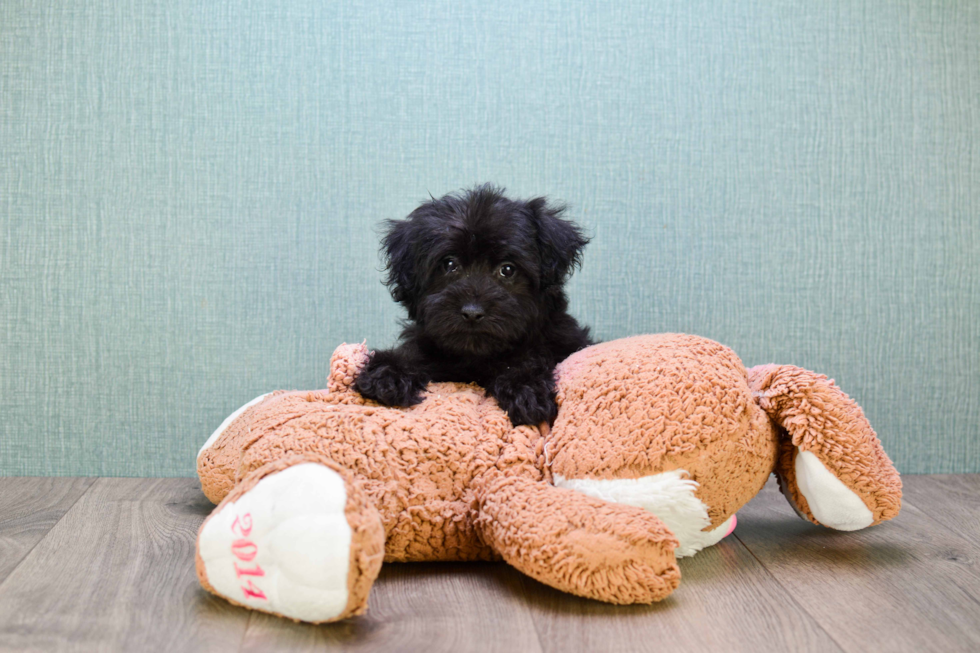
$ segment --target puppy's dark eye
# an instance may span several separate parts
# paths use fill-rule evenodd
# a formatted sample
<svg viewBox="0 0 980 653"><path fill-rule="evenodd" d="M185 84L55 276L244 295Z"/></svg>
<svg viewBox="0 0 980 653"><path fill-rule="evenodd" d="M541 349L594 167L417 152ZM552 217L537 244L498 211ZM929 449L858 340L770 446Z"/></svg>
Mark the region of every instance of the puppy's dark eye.
<svg viewBox="0 0 980 653"><path fill-rule="evenodd" d="M443 262L443 268L446 273L452 273L458 271L460 268L459 263L455 260L457 259L449 258Z"/></svg>
<svg viewBox="0 0 980 653"><path fill-rule="evenodd" d="M498 273L501 277L508 278L513 277L516 272L516 268L513 264L505 263L499 267Z"/></svg>

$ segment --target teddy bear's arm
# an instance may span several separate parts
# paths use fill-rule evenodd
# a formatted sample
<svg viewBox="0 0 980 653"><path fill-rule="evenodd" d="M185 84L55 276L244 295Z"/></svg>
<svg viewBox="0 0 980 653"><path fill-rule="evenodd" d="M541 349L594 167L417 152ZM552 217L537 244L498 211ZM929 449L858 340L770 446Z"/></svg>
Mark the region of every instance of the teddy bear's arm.
<svg viewBox="0 0 980 653"><path fill-rule="evenodd" d="M678 586L680 575L673 552L678 545L677 539L657 517L643 509L604 501L542 482L497 473L480 487L480 513L478 524L482 537L510 564L524 573L555 588L581 596L619 604L648 603L665 598Z"/></svg>

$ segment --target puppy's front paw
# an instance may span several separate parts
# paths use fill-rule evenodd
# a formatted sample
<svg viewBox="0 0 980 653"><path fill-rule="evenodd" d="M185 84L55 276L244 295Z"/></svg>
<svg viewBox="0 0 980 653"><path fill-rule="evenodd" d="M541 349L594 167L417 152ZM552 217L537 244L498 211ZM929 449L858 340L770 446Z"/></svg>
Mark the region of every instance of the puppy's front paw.
<svg viewBox="0 0 980 653"><path fill-rule="evenodd" d="M426 381L420 375L403 370L400 365L384 352L374 354L355 380L354 387L362 396L388 406L412 406L422 401L421 393L425 389Z"/></svg>
<svg viewBox="0 0 980 653"><path fill-rule="evenodd" d="M545 421L552 422L557 414L553 384L544 379L525 385L509 386L504 383L497 382L492 392L501 408L505 410L514 426L525 425L537 425Z"/></svg>

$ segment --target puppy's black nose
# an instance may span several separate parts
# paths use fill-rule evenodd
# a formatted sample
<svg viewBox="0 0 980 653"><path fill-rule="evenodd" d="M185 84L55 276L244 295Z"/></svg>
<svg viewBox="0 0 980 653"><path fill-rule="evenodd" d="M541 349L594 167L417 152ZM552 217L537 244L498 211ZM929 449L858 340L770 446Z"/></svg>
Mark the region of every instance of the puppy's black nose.
<svg viewBox="0 0 980 653"><path fill-rule="evenodd" d="M467 322L478 322L483 319L485 314L483 309L480 305L473 303L468 303L461 308L461 313Z"/></svg>

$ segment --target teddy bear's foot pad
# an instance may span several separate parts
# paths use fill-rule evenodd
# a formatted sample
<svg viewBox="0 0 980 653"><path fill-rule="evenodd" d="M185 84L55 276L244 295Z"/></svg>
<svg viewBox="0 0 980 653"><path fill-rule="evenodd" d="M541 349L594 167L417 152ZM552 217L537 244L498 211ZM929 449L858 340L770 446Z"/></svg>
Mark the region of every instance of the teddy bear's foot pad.
<svg viewBox="0 0 980 653"><path fill-rule="evenodd" d="M233 503L229 503L213 515L203 527L199 537L199 553L208 582L218 594L234 602L256 609L310 622L328 621L339 617L348 603L348 577L352 531L345 515L347 495L343 478L335 471L317 463L302 463L265 477Z"/></svg>
<svg viewBox="0 0 980 653"><path fill-rule="evenodd" d="M808 451L799 451L796 456L795 467L796 482L800 492L804 497L814 518L822 525L841 531L854 531L870 526L874 520L873 514L858 495L850 489L822 463L816 455Z"/></svg>

